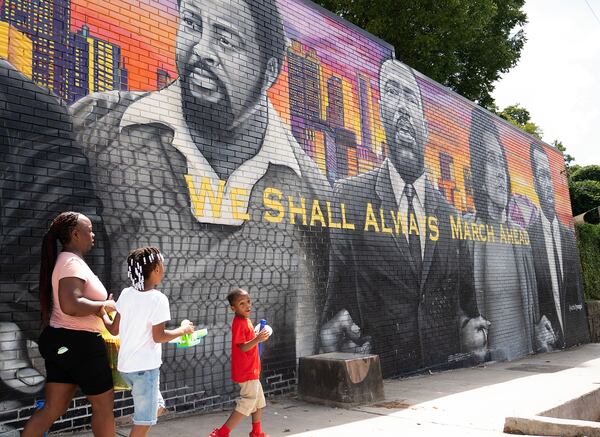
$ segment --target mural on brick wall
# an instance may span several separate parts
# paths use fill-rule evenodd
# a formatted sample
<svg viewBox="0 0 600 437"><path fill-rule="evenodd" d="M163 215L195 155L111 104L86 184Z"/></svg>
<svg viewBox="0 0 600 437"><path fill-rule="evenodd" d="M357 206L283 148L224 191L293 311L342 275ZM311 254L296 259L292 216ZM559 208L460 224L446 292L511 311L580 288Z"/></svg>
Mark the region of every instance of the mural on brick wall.
<svg viewBox="0 0 600 437"><path fill-rule="evenodd" d="M267 318L275 333L262 354L266 391L281 392L294 383L296 357L320 352L345 351L379 353L385 376L506 359L588 340L577 254L562 155L393 59L393 48L304 0L188 0L150 1L108 0L101 8L87 0L0 1L0 135L2 139L0 193L2 264L0 271L1 319L0 411L5 411L2 427L20 427L24 416L19 409L29 407L44 385L44 366L36 345L39 329L37 285L40 240L50 220L61 210L81 211L93 220L97 236L90 265L114 295L129 285L125 260L131 248L157 245L166 257L162 289L170 299L173 322L189 319L210 331L202 344L190 350L164 346L161 386L171 407L199 408L228 401L237 394L230 378L230 326L232 315L224 297L234 285L249 289L257 318Z"/></svg>

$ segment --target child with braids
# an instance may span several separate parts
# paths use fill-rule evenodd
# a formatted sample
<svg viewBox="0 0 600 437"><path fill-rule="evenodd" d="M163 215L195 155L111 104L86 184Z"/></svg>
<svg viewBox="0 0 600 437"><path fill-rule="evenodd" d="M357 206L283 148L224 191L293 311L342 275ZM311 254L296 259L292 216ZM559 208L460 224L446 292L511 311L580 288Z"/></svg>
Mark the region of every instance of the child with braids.
<svg viewBox="0 0 600 437"><path fill-rule="evenodd" d="M132 251L127 258L128 275L133 285L123 290L116 304L117 313L112 322L107 314L103 314L104 323L111 334L120 334L120 348L118 358L118 369L125 380L132 388L132 394L134 402L134 424L129 437L146 436L151 426L156 424L157 418L164 410L164 401L159 390L159 369L162 362L161 344L194 331L194 327L189 321L177 329L169 330L165 329L165 323L171 319L168 299L164 294L155 288L163 278L164 273L163 256L156 247L144 247Z"/></svg>

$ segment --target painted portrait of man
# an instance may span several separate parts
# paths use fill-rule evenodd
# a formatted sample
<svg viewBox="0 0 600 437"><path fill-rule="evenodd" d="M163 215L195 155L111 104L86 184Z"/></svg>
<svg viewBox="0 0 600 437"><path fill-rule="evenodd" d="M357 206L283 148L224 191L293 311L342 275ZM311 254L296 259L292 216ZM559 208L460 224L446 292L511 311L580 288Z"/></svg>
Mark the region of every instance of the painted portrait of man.
<svg viewBox="0 0 600 437"><path fill-rule="evenodd" d="M329 197L329 184L310 158L304 153L266 95L278 77L284 61L286 46L283 23L275 0L180 0L179 5L180 20L176 40L176 62L179 78L156 92L110 92L90 95L72 105L77 137L94 168L93 181L105 207L105 221L111 249L114 288L127 286L124 261L131 248L153 244L165 254L166 275L162 285L170 300L174 320L189 319L208 328L210 334L202 346L184 351L166 350L163 383L194 386L198 390L211 391L229 382L229 349L227 304L223 301L229 289L237 285L249 290L255 306L255 318L266 318L276 333L264 354L266 372L293 368L297 356L315 352L318 295L326 280L324 269L327 242L324 223L311 223L303 213L290 217L283 211Z"/></svg>
<svg viewBox="0 0 600 437"><path fill-rule="evenodd" d="M325 320L321 333L321 350L326 351L339 350L379 353L384 375L389 376L442 365L451 365L461 351L461 332L465 343L482 345L486 322L479 317L473 288L472 265L467 249L460 241L451 239L449 217L456 213L429 181L425 169L424 156L428 132L420 90L415 75L410 68L396 60L389 60L382 64L380 71L380 116L386 135L389 154L381 166L367 173L337 182L335 190L337 204L344 205L346 220L355 224L356 230L332 230L329 274ZM377 315L372 312L371 308L378 308Z"/></svg>
<svg viewBox="0 0 600 437"><path fill-rule="evenodd" d="M581 278L581 268L574 233L559 220L556 210L556 201L549 157L543 146L533 142L530 147L530 155L534 184L540 205L540 215L528 226L533 252L541 255L535 257L534 262L540 313L547 316L555 336L554 347L559 348L567 347L589 340L586 325L587 321L584 305L584 296Z"/></svg>

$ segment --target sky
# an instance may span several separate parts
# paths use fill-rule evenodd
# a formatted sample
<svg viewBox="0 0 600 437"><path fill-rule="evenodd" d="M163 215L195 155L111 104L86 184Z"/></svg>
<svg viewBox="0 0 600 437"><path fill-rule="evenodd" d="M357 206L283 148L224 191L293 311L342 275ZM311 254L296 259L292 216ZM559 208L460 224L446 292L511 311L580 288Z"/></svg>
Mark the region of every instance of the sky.
<svg viewBox="0 0 600 437"><path fill-rule="evenodd" d="M600 164L600 0L583 0L527 0L524 8L529 20L524 28L528 38L518 64L497 82L493 97L500 108L517 103L529 110L532 119L543 131L543 140L549 144L558 139L565 145L568 153L575 157L575 163L581 165Z"/></svg>

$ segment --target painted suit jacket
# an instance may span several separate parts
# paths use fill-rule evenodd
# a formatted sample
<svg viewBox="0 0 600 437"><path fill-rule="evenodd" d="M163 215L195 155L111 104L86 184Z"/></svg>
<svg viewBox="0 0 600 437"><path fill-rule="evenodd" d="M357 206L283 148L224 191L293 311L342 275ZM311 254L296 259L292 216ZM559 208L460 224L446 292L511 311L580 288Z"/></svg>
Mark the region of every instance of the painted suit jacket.
<svg viewBox="0 0 600 437"><path fill-rule="evenodd" d="M438 365L447 366L463 359L460 355L459 315L477 316L472 275L472 262L465 245L451 238L449 216L457 213L427 180L424 205L425 215L438 219L439 237L437 241L427 238L424 251L422 274L417 274L405 236L371 231L364 231L366 205L370 202L379 220L379 208L383 210L387 227L394 223L389 211L398 211L387 165L382 166L362 175L341 181L336 186L336 203L345 205L347 221L355 224L356 230L331 230L330 273L328 283L328 298L325 319L329 319L341 309L347 309L363 334L372 337L372 352L380 355L384 376L396 375Z"/></svg>
<svg viewBox="0 0 600 437"><path fill-rule="evenodd" d="M589 331L588 331L581 272L581 268L575 236L572 231L559 222L562 253L563 278L559 286L559 294L561 305L561 316L563 323L562 329L558 317L558 311L554 299L551 272L548 262L546 244L540 215L530 224L529 233L533 253L541 255L534 257L534 263L540 311L540 315L545 315L551 323L557 340L555 346L559 348L569 347L580 343L589 341Z"/></svg>

